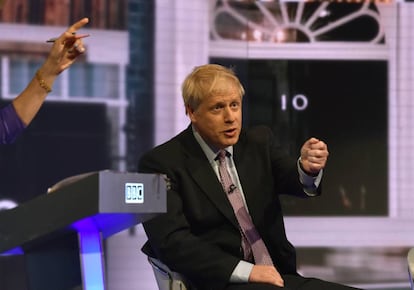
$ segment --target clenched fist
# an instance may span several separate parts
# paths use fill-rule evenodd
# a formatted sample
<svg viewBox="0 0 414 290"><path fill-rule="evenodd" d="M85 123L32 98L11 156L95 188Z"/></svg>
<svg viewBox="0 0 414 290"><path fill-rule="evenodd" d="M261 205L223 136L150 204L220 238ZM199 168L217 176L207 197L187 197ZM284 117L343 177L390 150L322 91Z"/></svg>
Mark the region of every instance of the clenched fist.
<svg viewBox="0 0 414 290"><path fill-rule="evenodd" d="M329 153L326 144L322 141L316 138L311 138L305 142L301 149L301 165L303 170L307 173L311 175L317 175L321 169L325 167Z"/></svg>

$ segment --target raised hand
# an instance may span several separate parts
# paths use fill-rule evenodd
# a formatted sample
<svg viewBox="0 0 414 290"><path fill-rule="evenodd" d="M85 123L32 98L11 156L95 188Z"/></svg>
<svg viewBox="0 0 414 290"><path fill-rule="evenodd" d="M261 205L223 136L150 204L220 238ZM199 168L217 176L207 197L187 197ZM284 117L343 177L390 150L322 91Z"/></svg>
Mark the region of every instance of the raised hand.
<svg viewBox="0 0 414 290"><path fill-rule="evenodd" d="M304 171L311 175L315 175L319 173L319 171L325 167L329 153L326 144L322 141L316 138L311 138L305 142L301 149L301 165Z"/></svg>

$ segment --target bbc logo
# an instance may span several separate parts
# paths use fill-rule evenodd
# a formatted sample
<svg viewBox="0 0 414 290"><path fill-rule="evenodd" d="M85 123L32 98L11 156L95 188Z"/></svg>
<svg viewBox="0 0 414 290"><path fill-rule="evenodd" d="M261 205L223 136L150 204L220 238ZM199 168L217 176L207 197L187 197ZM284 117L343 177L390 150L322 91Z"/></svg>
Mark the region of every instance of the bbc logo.
<svg viewBox="0 0 414 290"><path fill-rule="evenodd" d="M140 183L126 183L125 186L125 203L129 204L134 203L144 203L144 184Z"/></svg>

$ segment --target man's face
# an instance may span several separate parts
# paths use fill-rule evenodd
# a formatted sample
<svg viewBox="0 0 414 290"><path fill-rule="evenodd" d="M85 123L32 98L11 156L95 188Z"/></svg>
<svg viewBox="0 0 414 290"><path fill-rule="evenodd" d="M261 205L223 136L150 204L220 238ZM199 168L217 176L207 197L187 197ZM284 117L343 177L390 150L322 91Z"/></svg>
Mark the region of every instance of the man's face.
<svg viewBox="0 0 414 290"><path fill-rule="evenodd" d="M188 113L192 123L202 138L211 146L221 149L235 144L238 140L241 128L242 114L242 102L241 97L233 85L226 93L213 95L204 99L200 104L197 109L193 110L188 107Z"/></svg>

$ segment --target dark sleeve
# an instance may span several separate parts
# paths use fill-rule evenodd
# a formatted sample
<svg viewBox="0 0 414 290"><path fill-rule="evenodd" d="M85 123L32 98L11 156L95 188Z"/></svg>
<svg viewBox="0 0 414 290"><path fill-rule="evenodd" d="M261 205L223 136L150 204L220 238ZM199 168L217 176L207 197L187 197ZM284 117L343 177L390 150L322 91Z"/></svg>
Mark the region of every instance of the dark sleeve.
<svg viewBox="0 0 414 290"><path fill-rule="evenodd" d="M9 144L13 143L20 134L25 128L25 126L21 120L18 116L13 105L10 104L0 110L0 144Z"/></svg>
<svg viewBox="0 0 414 290"><path fill-rule="evenodd" d="M305 198L310 197L304 190L303 186L300 182L298 165L297 162L300 152L298 152L298 156L291 156L286 148L281 146L277 136L273 132L271 129L265 126L258 126L256 129L256 138L260 139L259 143L265 144L264 152L269 152L272 174L274 179L276 190L279 194L283 194L292 195ZM315 193L317 195L321 194L320 188L318 188Z"/></svg>

